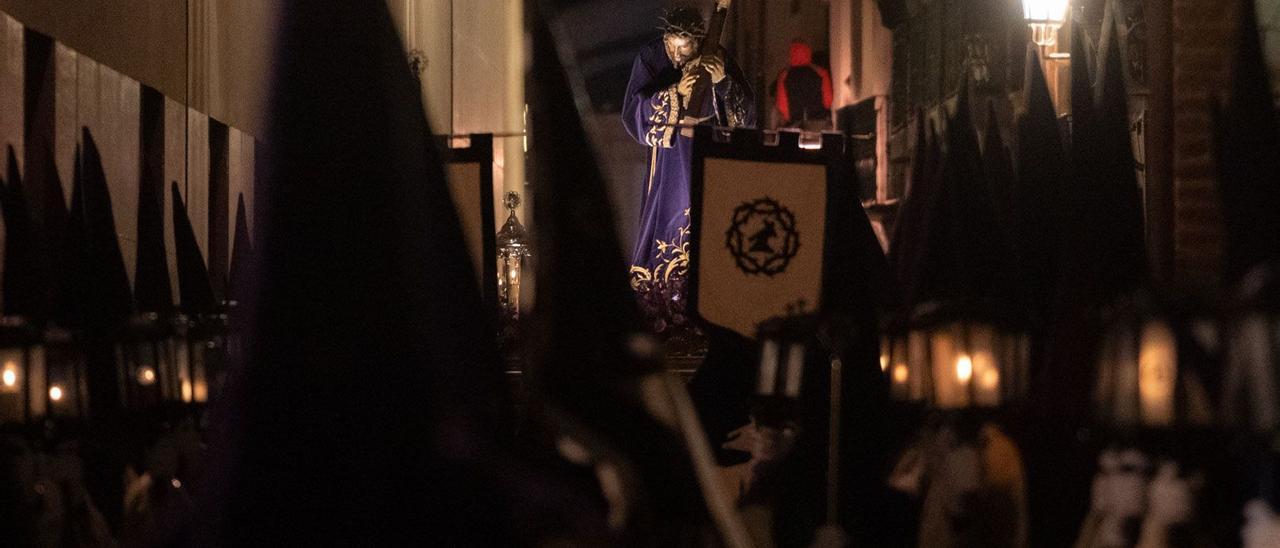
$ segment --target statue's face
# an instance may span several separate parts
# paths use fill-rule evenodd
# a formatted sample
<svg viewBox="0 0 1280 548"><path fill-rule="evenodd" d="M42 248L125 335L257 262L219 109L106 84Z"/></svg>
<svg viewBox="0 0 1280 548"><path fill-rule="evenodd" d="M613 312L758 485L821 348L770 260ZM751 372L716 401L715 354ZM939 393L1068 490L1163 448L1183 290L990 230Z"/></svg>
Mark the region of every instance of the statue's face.
<svg viewBox="0 0 1280 548"><path fill-rule="evenodd" d="M664 43L667 54L673 65L677 68L681 68L696 54L699 43L698 39L686 36L667 34L664 37Z"/></svg>

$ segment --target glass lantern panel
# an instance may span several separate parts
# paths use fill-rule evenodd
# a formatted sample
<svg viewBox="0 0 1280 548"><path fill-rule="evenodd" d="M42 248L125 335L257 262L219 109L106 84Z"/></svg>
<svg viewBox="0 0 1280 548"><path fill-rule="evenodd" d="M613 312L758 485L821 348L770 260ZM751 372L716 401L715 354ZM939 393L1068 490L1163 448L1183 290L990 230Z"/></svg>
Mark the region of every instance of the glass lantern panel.
<svg viewBox="0 0 1280 548"><path fill-rule="evenodd" d="M1154 321L1146 324L1143 329L1138 360L1138 376L1142 423L1149 426L1172 426L1175 419L1175 391L1178 375L1177 348L1176 338L1172 331L1164 322Z"/></svg>
<svg viewBox="0 0 1280 548"><path fill-rule="evenodd" d="M757 390L757 394L764 395L771 395L775 393L780 350L778 342L775 340L769 339L762 342L760 364L758 369Z"/></svg>
<svg viewBox="0 0 1280 548"><path fill-rule="evenodd" d="M1140 420L1140 409L1139 398L1134 397L1138 393L1139 378L1138 355L1136 339L1137 335L1132 328L1125 326L1113 334L1112 349L1108 365L1112 378L1109 390L1105 395L1110 406L1110 411L1104 413L1120 424L1137 424Z"/></svg>
<svg viewBox="0 0 1280 548"><path fill-rule="evenodd" d="M27 363L27 396L29 400L28 404L32 418L46 416L49 412L48 385L50 379L46 372L48 368L47 352L43 346L30 348Z"/></svg>
<svg viewBox="0 0 1280 548"><path fill-rule="evenodd" d="M0 349L0 394L15 394L21 392L21 388L25 380L25 348L20 347Z"/></svg>
<svg viewBox="0 0 1280 548"><path fill-rule="evenodd" d="M799 399L804 368L805 350L805 345L798 343L794 343L789 346L788 356L786 363L786 370L783 393L786 398Z"/></svg>
<svg viewBox="0 0 1280 548"><path fill-rule="evenodd" d="M887 360L885 373L890 384L891 397L896 400L905 401L911 399L908 382L910 375L907 350L907 336L895 336L886 341L890 346L885 356Z"/></svg>
<svg viewBox="0 0 1280 548"><path fill-rule="evenodd" d="M198 402L207 402L209 397L209 378L211 354L217 351L217 346L210 341L200 338L196 338L190 342L190 364L193 382L193 401Z"/></svg>
<svg viewBox="0 0 1280 548"><path fill-rule="evenodd" d="M26 349L21 347L0 349L0 422L20 422L25 420L26 408L26 401L24 387L27 381L26 366Z"/></svg>
<svg viewBox="0 0 1280 548"><path fill-rule="evenodd" d="M167 340L167 347L172 356L180 400L186 404L194 400L194 383L187 341L183 338L174 337Z"/></svg>
<svg viewBox="0 0 1280 548"><path fill-rule="evenodd" d="M47 371L48 387L44 392L48 395L47 410L46 415L61 418L80 417L85 396L82 389L82 380L74 362L64 361L60 351L49 353L43 346L39 352L39 360Z"/></svg>
<svg viewBox="0 0 1280 548"><path fill-rule="evenodd" d="M947 326L930 332L931 371L932 375L934 403L939 409L956 409L969 405L969 386L973 373L972 358L965 352L958 329L954 326Z"/></svg>
<svg viewBox="0 0 1280 548"><path fill-rule="evenodd" d="M880 342L880 350L879 363L882 374L887 374L890 361L892 358L892 339L887 336L882 336Z"/></svg>
<svg viewBox="0 0 1280 548"><path fill-rule="evenodd" d="M1002 401L1001 394L1002 368L1011 358L1009 353L1000 351L1006 346L1000 344L996 330L988 325L973 325L969 327L968 355L971 360L972 391L975 405L983 407L995 407L1000 405Z"/></svg>
<svg viewBox="0 0 1280 548"><path fill-rule="evenodd" d="M902 376L908 386L909 399L915 401L925 401L929 394L929 389L932 384L931 377L929 338L926 332L920 331L913 331L908 334L907 344L908 348L907 359L907 374ZM894 378L898 378L897 371Z"/></svg>
<svg viewBox="0 0 1280 548"><path fill-rule="evenodd" d="M160 377L157 367L157 351L153 341L136 341L126 344L123 354L126 361L126 379L128 383L127 397L126 402L131 407L147 407L159 404L166 388L160 381Z"/></svg>

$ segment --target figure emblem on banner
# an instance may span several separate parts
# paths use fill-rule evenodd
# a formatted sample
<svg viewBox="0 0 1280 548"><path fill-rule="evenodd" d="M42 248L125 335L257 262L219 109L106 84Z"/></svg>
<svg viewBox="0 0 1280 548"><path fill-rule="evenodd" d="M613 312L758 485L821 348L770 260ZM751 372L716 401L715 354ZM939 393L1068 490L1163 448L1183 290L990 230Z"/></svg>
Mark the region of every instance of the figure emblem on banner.
<svg viewBox="0 0 1280 548"><path fill-rule="evenodd" d="M726 234L726 246L734 258L738 268L746 274L773 276L784 272L798 252L800 245L800 237L794 213L772 198L766 196L743 204L734 209L731 225Z"/></svg>

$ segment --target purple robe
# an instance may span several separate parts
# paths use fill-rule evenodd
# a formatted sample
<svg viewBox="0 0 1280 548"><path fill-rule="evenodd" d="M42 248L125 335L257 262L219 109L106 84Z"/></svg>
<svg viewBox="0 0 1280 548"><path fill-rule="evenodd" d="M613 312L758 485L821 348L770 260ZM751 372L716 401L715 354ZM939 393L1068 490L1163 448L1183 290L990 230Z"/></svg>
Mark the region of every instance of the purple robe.
<svg viewBox="0 0 1280 548"><path fill-rule="evenodd" d="M678 122L675 106L678 96L676 89L682 72L673 66L665 51L663 41L658 39L648 43L635 59L622 110L622 121L631 138L650 148L648 176L641 187L642 201L639 230L631 257L631 284L648 304L646 312L669 321L672 313L683 314L680 305L671 310L673 300L678 303L688 259L691 155L692 139L680 135L678 129L664 126ZM756 122L755 99L743 73L730 55L726 55L725 66L726 76L707 97L717 115L702 123L736 127L753 127Z"/></svg>

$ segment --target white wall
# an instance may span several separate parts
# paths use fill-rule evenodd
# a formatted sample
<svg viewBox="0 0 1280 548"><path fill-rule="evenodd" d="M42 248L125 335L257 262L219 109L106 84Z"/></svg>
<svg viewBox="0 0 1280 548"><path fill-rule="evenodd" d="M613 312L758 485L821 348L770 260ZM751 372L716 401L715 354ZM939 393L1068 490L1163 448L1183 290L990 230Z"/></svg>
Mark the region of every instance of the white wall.
<svg viewBox="0 0 1280 548"><path fill-rule="evenodd" d="M237 92L251 79L264 80L271 53L261 50L269 36L247 41L237 39L237 34L271 28L272 2L257 3L232 15L231 7L213 0L192 0L190 5L208 19L194 25L192 56L173 57L140 51L137 58L122 63L138 73L155 75L165 72L138 70L138 60L174 61L185 80L189 72L183 58L190 62L193 94L173 96L156 86L165 96L164 236L174 297L178 296L170 183L177 182L206 262L209 258L210 181L209 112L186 103L190 98L252 126L260 122L260 107L269 93L265 86L242 95ZM62 10L84 19L84 10L57 3L44 5L14 0L0 0L0 9L16 7L23 16L67 35L52 34L53 116L52 142L55 167L68 205L71 197L76 147L82 147L81 128L88 128L101 154L118 241L130 281L135 279L137 252L137 216L141 167L141 98L143 82L92 55L74 48L65 39L95 47L107 57L115 58L126 52L108 46L113 32L122 32L102 24L93 27L48 21L49 14ZM0 10L0 131L0 153L6 145L14 145L21 163L24 140L24 23ZM228 141L228 244L233 238L235 207L243 193L252 220L255 133L232 124ZM142 14L152 19L172 11L167 7ZM152 6L153 0L129 0L135 4ZM0 154L0 170L7 170L7 160ZM132 42L151 43L159 39L154 36ZM159 24L152 20L138 28L150 28ZM247 18L257 21L247 29L243 24ZM122 9L121 5L113 4L103 9ZM242 25L235 31L226 28L233 25ZM157 81L172 87L174 82ZM185 35L186 21L180 24Z"/></svg>
<svg viewBox="0 0 1280 548"><path fill-rule="evenodd" d="M404 42L406 53L416 49L424 54L427 62L422 76L424 101L432 129L436 134L505 133L522 131L524 97L522 0L386 0ZM495 219L500 224L506 217L500 202L506 191L524 192L524 159L523 140L519 138L494 138ZM521 207L520 218L527 223Z"/></svg>

